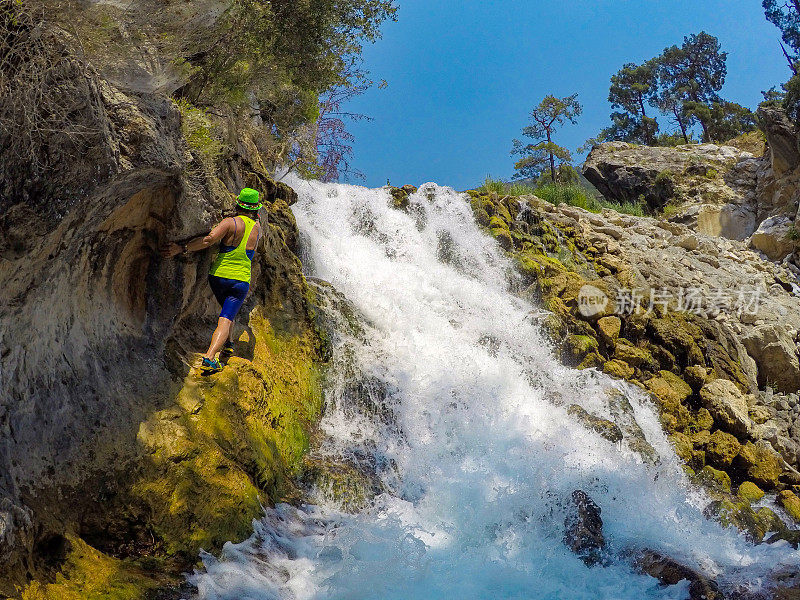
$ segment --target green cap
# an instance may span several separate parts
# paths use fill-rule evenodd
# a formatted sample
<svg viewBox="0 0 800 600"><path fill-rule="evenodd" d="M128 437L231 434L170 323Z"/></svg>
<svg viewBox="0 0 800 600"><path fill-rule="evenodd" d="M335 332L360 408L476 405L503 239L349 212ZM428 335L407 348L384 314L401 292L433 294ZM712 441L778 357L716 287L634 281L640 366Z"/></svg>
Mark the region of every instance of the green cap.
<svg viewBox="0 0 800 600"><path fill-rule="evenodd" d="M238 196L237 203L242 208L250 210L257 210L261 208L258 191L250 188L243 188Z"/></svg>

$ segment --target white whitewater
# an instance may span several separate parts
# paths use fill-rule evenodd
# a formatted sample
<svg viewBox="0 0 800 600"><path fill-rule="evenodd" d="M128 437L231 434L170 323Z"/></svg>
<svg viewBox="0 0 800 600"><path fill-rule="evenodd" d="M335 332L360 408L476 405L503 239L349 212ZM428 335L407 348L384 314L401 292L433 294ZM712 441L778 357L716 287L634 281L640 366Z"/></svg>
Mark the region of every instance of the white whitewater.
<svg viewBox="0 0 800 600"><path fill-rule="evenodd" d="M328 392L329 408L321 426L329 438L324 452L376 464L387 491L359 514L345 514L320 494L317 504L299 509L283 505L266 511L250 541L226 545L222 557L203 556L205 569L191 577L203 600L328 599L599 599L686 598L687 584L661 588L654 579L635 573L625 555L632 549L649 547L719 577L720 584L759 587L768 571L782 564L797 565L800 555L784 543L756 546L701 516L705 498L687 483L647 399L640 392L593 371L579 371L560 366L530 313L536 309L515 294L515 273L497 244L474 224L468 200L451 189L427 184L412 196L409 211L391 209L389 191L293 180L301 201L293 208L304 242L308 274L328 281L351 301L370 324L361 340L343 334L334 337L334 354L349 353L350 371L332 375ZM615 445L578 425L565 409L574 402L601 416L608 416L608 389L617 387L630 398L638 423L662 459L657 466L648 465L624 443ZM600 505L608 547L608 566L587 567L562 544L566 501L574 489L583 489ZM386 409L395 416L391 424L347 402L347 377L355 371L383 385Z"/></svg>

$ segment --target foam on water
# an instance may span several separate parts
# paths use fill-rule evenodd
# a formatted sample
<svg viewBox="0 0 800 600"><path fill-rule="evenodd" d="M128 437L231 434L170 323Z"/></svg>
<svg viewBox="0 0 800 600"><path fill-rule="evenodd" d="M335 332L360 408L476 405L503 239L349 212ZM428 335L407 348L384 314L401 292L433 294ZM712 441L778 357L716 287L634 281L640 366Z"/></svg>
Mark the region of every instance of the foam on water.
<svg viewBox="0 0 800 600"><path fill-rule="evenodd" d="M388 190L293 180L301 200L293 207L302 236L308 274L328 281L352 302L368 323L363 336L334 335L334 356L348 354L349 368L331 374L327 390L328 406L322 425L328 439L322 451L376 467L386 491L358 515L344 514L321 495L317 504L299 509L284 505L268 510L247 542L226 545L221 558L203 556L205 569L191 577L203 600L477 598L597 599L685 598L687 584L661 588L653 578L636 574L626 558L634 548L652 548L719 577L721 584L760 587L767 572L781 564L798 564L799 555L784 544L752 546L737 532L725 529L701 516L706 497L687 483L646 396L595 371L579 371L559 365L530 312L537 310L514 293L517 277L495 241L483 234L474 223L468 201L452 190L426 183L412 198L408 211L391 209ZM576 402L595 414L609 417L609 389L621 390L630 400L638 423L661 458L658 466L648 465L625 443L615 445L577 424L565 409ZM608 548L608 566L588 568L562 544L566 501L574 489L586 490L601 508ZM348 401L347 380L354 373L379 383L377 395L391 416L390 423Z"/></svg>

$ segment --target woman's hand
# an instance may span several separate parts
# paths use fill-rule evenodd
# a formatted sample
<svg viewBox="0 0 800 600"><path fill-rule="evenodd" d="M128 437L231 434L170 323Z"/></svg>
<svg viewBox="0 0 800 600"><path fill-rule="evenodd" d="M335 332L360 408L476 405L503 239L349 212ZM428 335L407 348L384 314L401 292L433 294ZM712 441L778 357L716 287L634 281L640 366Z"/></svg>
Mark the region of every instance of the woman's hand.
<svg viewBox="0 0 800 600"><path fill-rule="evenodd" d="M160 252L163 258L171 258L182 252L182 247L177 244L173 242L168 242L161 247Z"/></svg>

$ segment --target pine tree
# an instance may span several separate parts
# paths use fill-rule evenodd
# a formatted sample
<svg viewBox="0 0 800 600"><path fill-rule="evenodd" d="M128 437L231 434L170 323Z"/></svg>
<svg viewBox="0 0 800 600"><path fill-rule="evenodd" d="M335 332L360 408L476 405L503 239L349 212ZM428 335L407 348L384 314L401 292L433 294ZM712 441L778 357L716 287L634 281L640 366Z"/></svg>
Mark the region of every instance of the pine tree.
<svg viewBox="0 0 800 600"><path fill-rule="evenodd" d="M515 164L517 178L536 177L549 166L550 175L553 182L557 181L556 159L563 163L571 162L571 156L568 150L553 141L553 137L557 129L567 121L574 124L577 118L582 112L582 107L577 100L577 94L562 98L558 98L548 94L530 114L530 124L522 130L524 136L532 139L533 143L525 144L517 139L513 140L512 155L519 155L523 157Z"/></svg>

